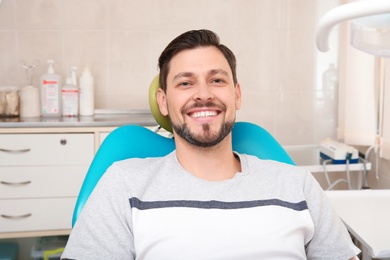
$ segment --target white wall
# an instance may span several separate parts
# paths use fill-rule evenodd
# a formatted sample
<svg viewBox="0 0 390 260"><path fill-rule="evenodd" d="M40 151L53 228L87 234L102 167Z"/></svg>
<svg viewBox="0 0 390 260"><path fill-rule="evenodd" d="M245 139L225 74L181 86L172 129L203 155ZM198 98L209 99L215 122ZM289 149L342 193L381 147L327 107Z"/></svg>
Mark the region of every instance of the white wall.
<svg viewBox="0 0 390 260"><path fill-rule="evenodd" d="M252 121L261 125L270 131L284 145L313 144L326 137L335 135L334 125L324 122L324 117L334 121L331 105L323 98L323 90L317 86L318 82L317 78L328 64L329 54L317 54L314 37L316 23L320 15L337 4L338 0L244 0L201 0L197 1L183 0L139 0L2 0L0 4L0 85L13 85L22 86L27 83L24 71L19 64L19 60L24 60L28 65L38 58L40 66L36 69L34 83L38 85L40 75L46 71L46 59L54 59L56 71L64 77L71 65L76 65L80 70L88 63L96 79L96 108L127 109L148 109L148 86L157 72L157 59L164 47L178 34L191 29L208 28L218 33L222 41L235 52L238 60L238 77L243 90L243 106L238 115L238 120Z"/></svg>

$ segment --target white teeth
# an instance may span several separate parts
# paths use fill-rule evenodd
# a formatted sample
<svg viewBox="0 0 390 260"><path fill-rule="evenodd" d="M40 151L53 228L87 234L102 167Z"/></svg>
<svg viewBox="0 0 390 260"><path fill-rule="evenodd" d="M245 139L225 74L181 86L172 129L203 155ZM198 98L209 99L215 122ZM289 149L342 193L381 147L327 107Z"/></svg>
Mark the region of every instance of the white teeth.
<svg viewBox="0 0 390 260"><path fill-rule="evenodd" d="M202 118L216 116L217 114L217 112L215 111L199 111L201 112L196 112L191 115L194 118Z"/></svg>

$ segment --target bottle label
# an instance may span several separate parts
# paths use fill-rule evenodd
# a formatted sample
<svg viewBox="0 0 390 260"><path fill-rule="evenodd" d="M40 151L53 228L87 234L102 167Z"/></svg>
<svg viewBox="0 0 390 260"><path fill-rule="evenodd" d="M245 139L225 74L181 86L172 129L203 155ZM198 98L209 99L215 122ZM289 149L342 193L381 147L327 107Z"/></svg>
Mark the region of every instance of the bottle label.
<svg viewBox="0 0 390 260"><path fill-rule="evenodd" d="M59 114L60 104L59 95L60 97L59 89L59 85L57 80L43 80L42 83L42 114Z"/></svg>
<svg viewBox="0 0 390 260"><path fill-rule="evenodd" d="M79 97L79 93L78 89L66 89L64 88L60 91L62 91L62 114L63 116L74 117L78 115Z"/></svg>

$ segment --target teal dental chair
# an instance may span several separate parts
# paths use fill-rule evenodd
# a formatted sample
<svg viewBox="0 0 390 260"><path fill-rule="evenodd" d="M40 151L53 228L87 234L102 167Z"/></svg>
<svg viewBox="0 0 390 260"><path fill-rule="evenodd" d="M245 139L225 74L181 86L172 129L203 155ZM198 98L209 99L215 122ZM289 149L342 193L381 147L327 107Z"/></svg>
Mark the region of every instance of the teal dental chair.
<svg viewBox="0 0 390 260"><path fill-rule="evenodd" d="M90 166L83 183L75 206L72 222L73 227L83 207L92 191L99 180L106 170L113 162L129 158L136 158L157 157L166 155L175 149L175 144L173 138L165 137L142 126L136 125L124 125L116 129L109 134L103 142L97 152ZM239 153L254 155L262 159L269 159L295 165L293 161L287 153L271 134L261 127L252 123L244 122L236 122L233 128L232 133L233 150ZM158 124L171 133L172 131L169 120L160 113L156 99L156 95L158 87L158 74L153 80L150 86L149 95L149 102L152 113Z"/></svg>

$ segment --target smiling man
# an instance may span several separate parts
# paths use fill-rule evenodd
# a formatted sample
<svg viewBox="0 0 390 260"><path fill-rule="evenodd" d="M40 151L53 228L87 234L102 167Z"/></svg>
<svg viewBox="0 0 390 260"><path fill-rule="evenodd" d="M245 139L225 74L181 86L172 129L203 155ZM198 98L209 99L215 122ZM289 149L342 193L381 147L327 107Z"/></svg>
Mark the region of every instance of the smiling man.
<svg viewBox="0 0 390 260"><path fill-rule="evenodd" d="M160 58L161 77L160 81L161 87L158 92L157 96L161 111L163 115L168 115L175 134L176 154L179 161L187 170L196 176L208 180L222 180L232 178L236 173L241 171L239 161L232 150L231 130L235 121L236 110L240 108L241 102L241 89L234 76L235 70L235 61L234 56L226 47L203 46L193 49L183 50L172 57L172 50L168 47L162 54ZM230 64L218 47L224 49L225 53L229 53ZM167 71L166 80L163 72ZM165 62L171 57L170 63ZM169 65L169 69L164 68Z"/></svg>
<svg viewBox="0 0 390 260"><path fill-rule="evenodd" d="M225 46L220 44L218 36L209 30L194 30L180 35L168 45L159 58L160 76L160 86L157 97L161 113L169 117L173 130L176 150L163 158L130 159L114 163L103 176L88 200L73 229L63 255L63 259L243 259L353 259L360 251L353 244L345 227L331 206L323 191L309 171L270 160L263 160L233 151L231 130L234 126L236 111L241 107L241 88L237 80L235 55Z"/></svg>

